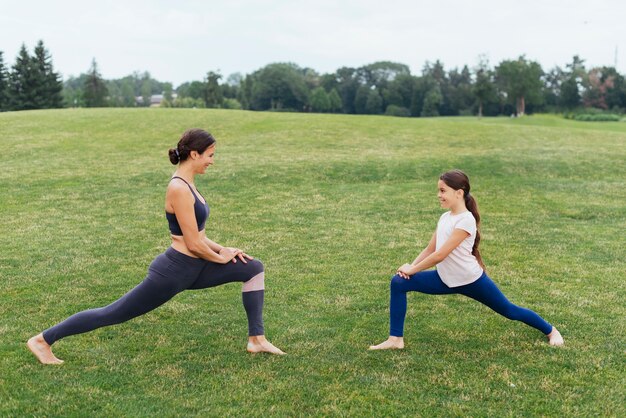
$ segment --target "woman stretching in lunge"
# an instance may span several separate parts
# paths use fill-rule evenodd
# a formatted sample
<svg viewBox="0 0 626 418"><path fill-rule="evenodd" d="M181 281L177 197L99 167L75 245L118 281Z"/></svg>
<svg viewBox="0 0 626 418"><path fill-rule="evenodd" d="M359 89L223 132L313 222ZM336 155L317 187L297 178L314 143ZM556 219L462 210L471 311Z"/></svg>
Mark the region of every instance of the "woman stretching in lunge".
<svg viewBox="0 0 626 418"><path fill-rule="evenodd" d="M240 249L222 246L208 239L205 234L205 223L209 215L209 206L194 185L195 175L204 173L208 166L213 164L215 149L215 139L208 133L200 129L191 129L184 133L176 148L168 150L171 164L179 164L167 188L165 203L165 212L172 238L172 245L162 254L156 257L149 267L147 276L140 284L116 301L105 307L83 311L29 339L27 346L43 364L56 364L63 363L51 352L51 345L61 338L124 322L155 309L183 290L208 288L231 282L243 282L242 298L248 321L249 335L247 349L251 353L262 352L285 354L265 339L262 314L264 298L264 266L260 261L254 260Z"/></svg>
<svg viewBox="0 0 626 418"><path fill-rule="evenodd" d="M547 336L550 345L557 346L563 345L564 341L559 331L534 312L511 303L507 299L487 275L478 250L480 239L478 228L480 217L475 199L470 195L470 186L468 177L461 170L452 170L441 175L438 182L438 197L442 207L450 210L441 216L435 233L427 246L412 263L402 265L392 279L390 287L390 337L379 345L369 346L371 350L404 348L403 334L405 317L407 308L407 292L414 291L429 294L452 294L457 293L473 298L509 319L521 321L541 331ZM436 265L436 270L425 270Z"/></svg>

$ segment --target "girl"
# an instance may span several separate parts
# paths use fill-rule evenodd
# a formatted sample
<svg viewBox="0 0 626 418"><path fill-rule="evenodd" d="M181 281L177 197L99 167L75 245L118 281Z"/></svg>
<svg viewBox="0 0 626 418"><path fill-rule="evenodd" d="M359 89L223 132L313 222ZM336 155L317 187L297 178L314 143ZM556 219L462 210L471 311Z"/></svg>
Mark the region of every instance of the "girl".
<svg viewBox="0 0 626 418"><path fill-rule="evenodd" d="M205 234L205 224L209 216L209 206L194 184L195 176L204 173L213 162L215 151L215 139L206 131L192 128L184 133L176 148L169 150L170 162L178 166L167 188L165 202L165 214L168 222L172 240L171 246L151 263L147 276L140 284L116 301L105 307L80 312L28 340L27 346L42 364L59 364L63 362L52 353L50 346L60 339L72 335L83 333L102 327L121 323L146 313L160 306L182 291L208 288L232 282L243 282L242 298L248 321L249 336L247 350L252 353L262 352L285 354L265 338L262 314L264 298L264 265L237 248L225 247L207 238Z"/></svg>
<svg viewBox="0 0 626 418"><path fill-rule="evenodd" d="M449 210L440 217L437 228L428 245L411 264L405 264L397 269L397 274L392 278L390 288L390 336L386 341L374 346L369 346L371 350L404 348L403 332L407 305L407 292L414 291L430 294L451 294L458 293L476 300L509 319L521 321L543 332L552 346L562 346L564 341L559 331L534 312L511 303L507 299L487 275L478 248L480 240L479 226L480 220L476 201L470 193L469 178L461 170L452 170L441 175L438 182L438 197L442 207ZM436 265L436 270L425 270Z"/></svg>

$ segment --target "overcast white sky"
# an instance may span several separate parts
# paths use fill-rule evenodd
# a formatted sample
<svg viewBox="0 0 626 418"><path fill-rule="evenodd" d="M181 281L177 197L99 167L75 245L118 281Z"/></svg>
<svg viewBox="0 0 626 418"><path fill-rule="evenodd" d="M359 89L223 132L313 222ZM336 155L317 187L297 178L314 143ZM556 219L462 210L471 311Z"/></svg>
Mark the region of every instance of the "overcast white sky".
<svg viewBox="0 0 626 418"><path fill-rule="evenodd" d="M343 66L356 67L384 59L408 64L413 74L420 74L425 61L441 60L447 69L464 65L475 66L480 54L486 54L492 66L504 59L513 59L522 54L540 63L545 70L568 63L576 53L586 60L587 66L614 65L617 46L617 69L626 74L626 0L569 1L559 0L458 0L318 0L314 1L280 0L253 1L241 0L154 0L96 1L63 0L31 1L0 0L0 46L6 64L12 65L22 42L31 51L40 38L52 55L55 69L66 78L87 71L94 56L104 78L119 78L136 71L148 71L158 80L172 82L176 86L185 81L201 80L208 70L219 70L225 77L234 72L249 73L269 63L289 61L325 74Z"/></svg>

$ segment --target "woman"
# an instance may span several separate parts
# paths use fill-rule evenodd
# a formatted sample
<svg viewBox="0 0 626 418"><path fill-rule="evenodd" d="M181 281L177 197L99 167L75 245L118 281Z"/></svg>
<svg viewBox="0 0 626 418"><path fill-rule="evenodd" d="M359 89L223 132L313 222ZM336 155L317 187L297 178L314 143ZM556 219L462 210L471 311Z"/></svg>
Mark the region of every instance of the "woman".
<svg viewBox="0 0 626 418"><path fill-rule="evenodd" d="M60 339L68 336L86 332L105 326L118 324L144 314L163 304L183 290L208 288L231 282L243 282L242 298L248 321L249 335L247 349L250 353L266 352L274 354L285 354L265 338L262 314L264 298L264 265L237 248L225 247L207 238L205 234L205 223L209 216L209 206L194 184L195 176L204 173L213 162L215 151L215 139L206 131L192 128L184 133L176 148L169 150L170 162L178 166L167 188L165 204L165 212L171 234L172 244L164 253L156 257L149 267L147 276L140 284L116 301L105 307L83 311L29 339L27 345L40 362L46 364L59 364L63 362L52 354L51 345Z"/></svg>
<svg viewBox="0 0 626 418"><path fill-rule="evenodd" d="M559 346L565 344L559 331L534 312L511 303L507 299L487 275L478 248L480 240L479 226L480 218L476 201L470 193L469 178L461 170L452 170L441 175L438 182L438 197L442 207L450 210L441 216L437 228L428 245L411 264L405 264L397 269L397 274L391 279L390 294L390 336L386 341L374 346L369 346L371 350L404 348L403 332L407 305L407 292L414 291L429 294L462 294L480 302L509 319L521 321L539 330L547 336L550 345ZM436 270L425 270L436 265Z"/></svg>

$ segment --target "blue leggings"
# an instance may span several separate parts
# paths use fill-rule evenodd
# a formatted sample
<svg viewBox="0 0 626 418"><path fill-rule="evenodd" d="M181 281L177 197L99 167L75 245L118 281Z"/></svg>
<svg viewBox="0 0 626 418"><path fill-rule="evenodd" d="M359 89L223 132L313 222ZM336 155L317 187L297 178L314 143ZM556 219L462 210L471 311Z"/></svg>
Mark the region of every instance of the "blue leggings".
<svg viewBox="0 0 626 418"><path fill-rule="evenodd" d="M528 325L537 329L547 335L551 332L552 326L537 314L531 310L512 304L497 287L493 281L485 273L476 281L467 285L452 288L444 284L436 270L429 270L416 273L406 280L398 275L392 277L390 287L390 335L399 337L403 336L404 324L407 307L407 292L412 291L435 295L444 294L461 294L476 300L482 303L501 315L509 319L521 321Z"/></svg>

